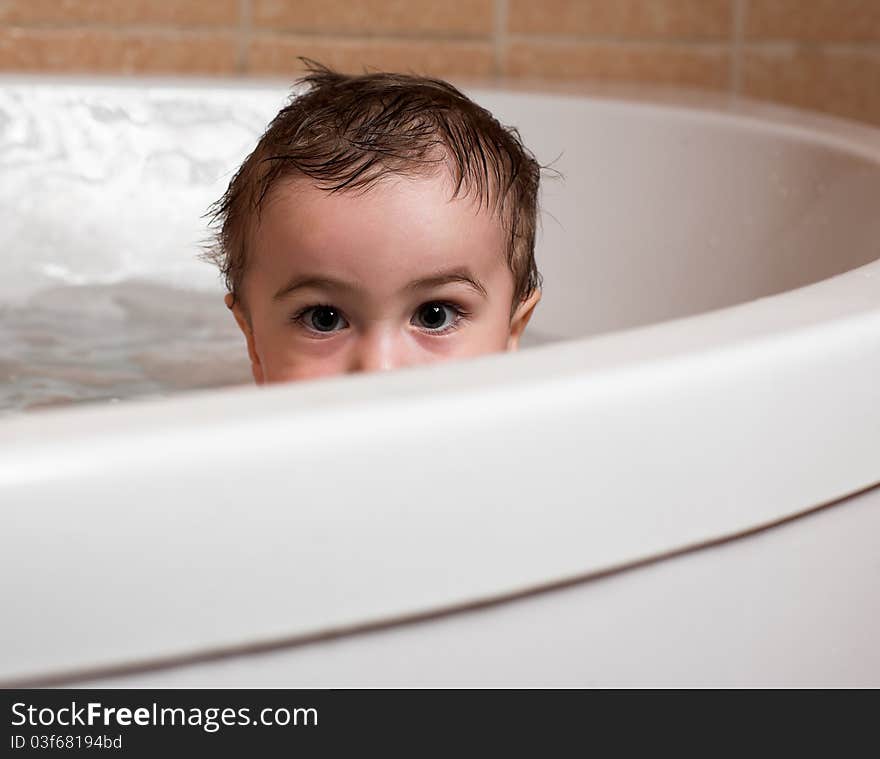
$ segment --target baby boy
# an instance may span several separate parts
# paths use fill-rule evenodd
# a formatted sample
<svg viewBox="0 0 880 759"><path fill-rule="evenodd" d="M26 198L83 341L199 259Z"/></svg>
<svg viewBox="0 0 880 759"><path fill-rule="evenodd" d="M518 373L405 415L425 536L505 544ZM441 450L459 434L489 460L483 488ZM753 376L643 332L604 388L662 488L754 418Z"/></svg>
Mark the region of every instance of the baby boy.
<svg viewBox="0 0 880 759"><path fill-rule="evenodd" d="M278 113L212 209L217 244L206 256L219 265L227 286L226 302L245 336L254 380L259 384L362 371L383 370L515 349L542 292L534 255L540 165L522 143L517 129L503 126L489 113L442 80L392 73L342 75L305 58L309 73L298 82L309 86Z"/></svg>

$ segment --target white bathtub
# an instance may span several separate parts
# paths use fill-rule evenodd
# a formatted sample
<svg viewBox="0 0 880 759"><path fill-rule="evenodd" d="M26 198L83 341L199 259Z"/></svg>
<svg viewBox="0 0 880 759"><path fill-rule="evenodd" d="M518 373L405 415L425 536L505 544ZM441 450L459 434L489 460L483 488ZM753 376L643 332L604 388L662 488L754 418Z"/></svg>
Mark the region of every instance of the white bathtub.
<svg viewBox="0 0 880 759"><path fill-rule="evenodd" d="M880 130L791 110L680 93L499 91L461 86L519 132L543 164L553 160L566 179L545 181L538 259L545 288L532 328L565 339L518 352L443 365L261 388L239 387L9 416L0 420L0 683L132 686L603 685L880 685ZM0 82L1 303L63 280L83 283L147 277L221 294L217 273L194 258L204 212L287 95L283 84L6 78Z"/></svg>

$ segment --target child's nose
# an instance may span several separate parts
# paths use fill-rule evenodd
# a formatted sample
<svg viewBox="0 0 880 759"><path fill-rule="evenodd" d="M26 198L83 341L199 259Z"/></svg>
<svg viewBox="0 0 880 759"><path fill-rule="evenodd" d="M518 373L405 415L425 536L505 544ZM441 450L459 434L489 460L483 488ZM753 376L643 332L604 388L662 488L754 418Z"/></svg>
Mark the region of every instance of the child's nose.
<svg viewBox="0 0 880 759"><path fill-rule="evenodd" d="M401 342L390 329L378 328L367 332L361 337L355 350L351 370L353 372L361 371L366 372L391 370L405 364Z"/></svg>

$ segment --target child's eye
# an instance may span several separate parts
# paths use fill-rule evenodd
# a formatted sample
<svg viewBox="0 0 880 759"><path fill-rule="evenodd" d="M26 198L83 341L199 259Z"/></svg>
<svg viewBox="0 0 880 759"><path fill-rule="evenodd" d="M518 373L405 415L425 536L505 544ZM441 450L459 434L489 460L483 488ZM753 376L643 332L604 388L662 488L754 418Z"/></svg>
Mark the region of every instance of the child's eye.
<svg viewBox="0 0 880 759"><path fill-rule="evenodd" d="M448 303L431 302L423 304L417 311L412 323L434 334L441 334L451 331L456 328L466 315L463 310L456 306Z"/></svg>
<svg viewBox="0 0 880 759"><path fill-rule="evenodd" d="M311 306L298 313L292 320L303 324L307 328L319 332L329 332L338 331L337 327L341 322L343 326L339 327L340 330L349 325L341 314L335 307L327 305L319 305L315 306Z"/></svg>
<svg viewBox="0 0 880 759"><path fill-rule="evenodd" d="M457 328L467 315L462 308L449 303L430 302L422 305L417 311L411 323L434 335L447 333ZM328 333L339 331L350 325L335 306L321 304L307 307L292 317L291 321L301 324L308 330L313 332Z"/></svg>

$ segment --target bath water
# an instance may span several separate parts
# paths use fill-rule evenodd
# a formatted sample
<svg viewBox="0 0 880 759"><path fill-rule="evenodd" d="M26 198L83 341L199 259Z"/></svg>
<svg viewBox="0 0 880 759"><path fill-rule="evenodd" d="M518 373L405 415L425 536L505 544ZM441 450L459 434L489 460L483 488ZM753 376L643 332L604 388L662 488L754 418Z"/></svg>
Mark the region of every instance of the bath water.
<svg viewBox="0 0 880 759"><path fill-rule="evenodd" d="M19 302L0 304L0 416L85 402L115 403L130 398L165 397L183 391L252 383L244 339L220 294L181 289L146 281L128 280L112 284L62 285L42 290ZM521 342L523 348L549 341L527 330Z"/></svg>
<svg viewBox="0 0 880 759"><path fill-rule="evenodd" d="M244 339L219 295L173 288L153 283L133 280L107 285L60 286L40 291L20 303L0 305L0 414L91 401L116 402L127 398L151 396L161 397L184 390L251 383Z"/></svg>

